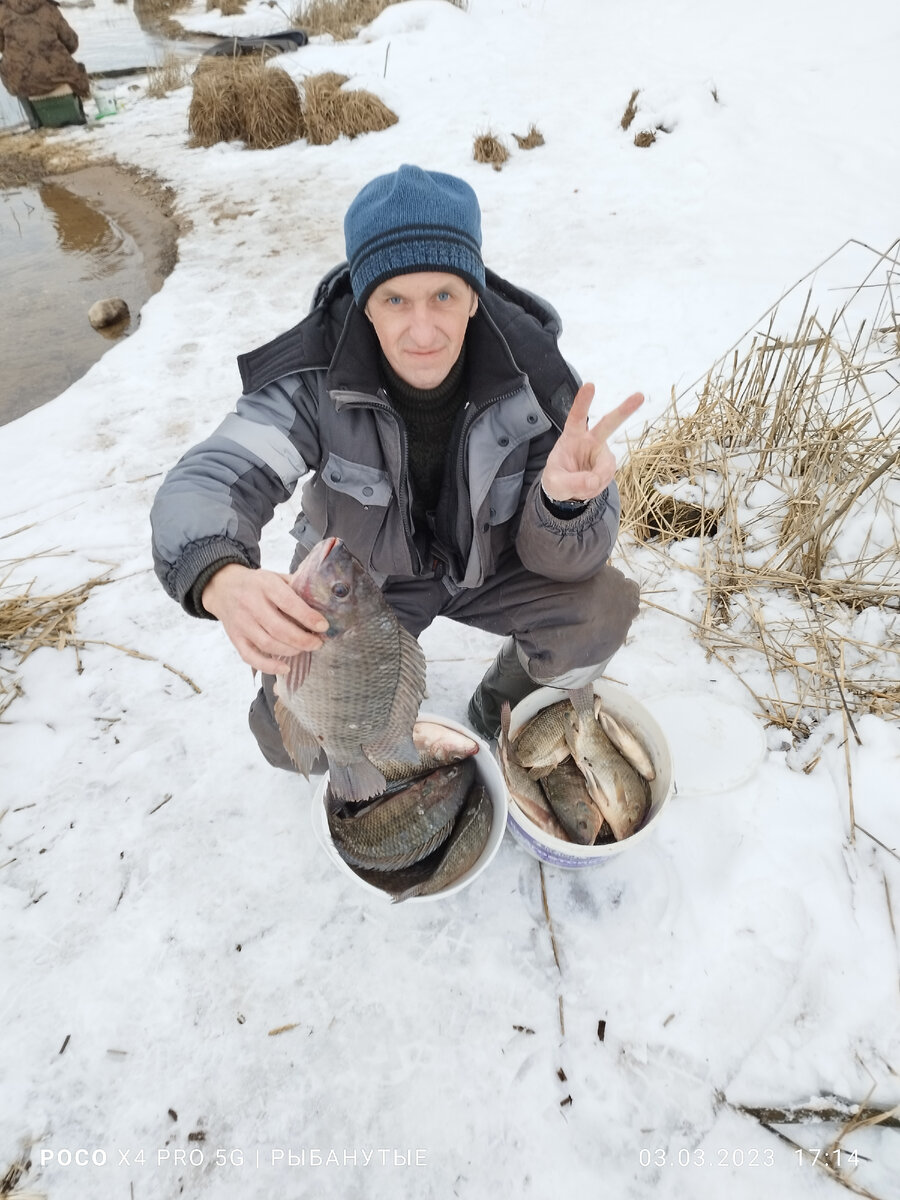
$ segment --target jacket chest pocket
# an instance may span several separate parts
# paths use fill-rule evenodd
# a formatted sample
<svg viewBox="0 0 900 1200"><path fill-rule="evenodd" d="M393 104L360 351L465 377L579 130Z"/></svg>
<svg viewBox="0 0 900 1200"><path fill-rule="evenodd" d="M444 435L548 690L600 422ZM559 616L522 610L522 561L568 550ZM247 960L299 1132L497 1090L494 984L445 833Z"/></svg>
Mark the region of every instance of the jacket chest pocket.
<svg viewBox="0 0 900 1200"><path fill-rule="evenodd" d="M520 498L525 474L524 470L512 474L497 477L490 486L487 498L487 520L490 525L494 526L502 524L512 518L516 513Z"/></svg>
<svg viewBox="0 0 900 1200"><path fill-rule="evenodd" d="M352 511L351 500L366 508L370 506L385 508L391 500L393 493L387 473L383 470L347 460L331 452L319 475L330 493L337 493L335 497L330 497L329 508L346 508L347 512Z"/></svg>
<svg viewBox="0 0 900 1200"><path fill-rule="evenodd" d="M352 554L374 575L384 576L400 570L402 564L408 563L409 555L401 530L396 529L396 509L393 490L387 473L383 470L347 460L332 452L321 471L315 489L325 510L315 522L322 525L322 536L337 536L343 540ZM397 537L389 536L393 529ZM386 553L383 544L387 541Z"/></svg>

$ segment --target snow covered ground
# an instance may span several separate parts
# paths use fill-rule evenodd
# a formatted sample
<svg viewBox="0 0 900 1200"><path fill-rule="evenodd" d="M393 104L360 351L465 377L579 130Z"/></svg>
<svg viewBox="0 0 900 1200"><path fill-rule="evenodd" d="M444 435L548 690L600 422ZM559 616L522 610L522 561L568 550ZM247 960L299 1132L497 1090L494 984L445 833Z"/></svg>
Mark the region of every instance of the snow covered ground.
<svg viewBox="0 0 900 1200"><path fill-rule="evenodd" d="M187 149L188 87L155 101L121 83L119 115L53 136L154 172L176 190L186 231L173 274L142 311L140 327L55 401L0 429L0 576L11 589L56 593L110 571L76 615L84 651L39 649L15 672L23 687L0 727L0 1172L31 1147L22 1193L64 1198L470 1197L836 1198L846 1186L742 1109L791 1107L828 1094L886 1109L900 1102L900 811L900 733L895 722L866 715L850 752L857 821L876 836L851 836L841 715L814 733L821 760L807 775L777 731L764 730L740 678L704 654L686 623L648 606L607 673L669 719L678 790L653 837L596 871L544 871L560 965L554 961L537 863L507 837L487 874L447 904L392 907L371 902L334 868L311 832L309 784L267 767L245 727L255 684L218 627L189 619L166 598L150 569L148 511L163 472L229 410L240 389L234 358L300 319L319 276L343 256L341 220L352 195L371 177L407 161L465 176L482 198L486 262L501 274L551 298L564 319L563 352L598 388L597 413L640 388L649 420L703 373L788 288L851 237L883 251L899 236L900 145L894 131L900 11L890 0L754 3L546 0L411 0L388 9L352 43L319 40L277 62L294 76L335 69L381 97L400 117L391 130L321 147ZM427 708L457 720L494 649L493 639L438 621L422 638L429 662ZM880 1200L900 1196L900 1133L882 1124L849 1134L827 1164ZM252 0L244 17L225 19L197 3L184 22L191 31L269 33L286 24L280 8ZM506 139L512 155L500 173L471 160L472 137L489 128ZM265 565L287 567L292 513L284 511L265 532ZM840 1125L778 1126L797 1145L824 1151ZM84 37L104 15L101 3L66 15ZM535 122L547 144L521 152L510 137ZM634 88L641 88L635 125L625 134L619 119ZM632 133L662 123L672 131L639 150ZM680 573L665 604L690 605Z"/></svg>

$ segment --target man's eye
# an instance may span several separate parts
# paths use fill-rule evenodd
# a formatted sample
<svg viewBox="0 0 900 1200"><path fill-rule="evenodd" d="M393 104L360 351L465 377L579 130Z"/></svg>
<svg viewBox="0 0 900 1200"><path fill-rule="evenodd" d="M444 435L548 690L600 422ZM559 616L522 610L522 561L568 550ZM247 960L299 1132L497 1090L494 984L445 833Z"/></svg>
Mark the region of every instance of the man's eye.
<svg viewBox="0 0 900 1200"><path fill-rule="evenodd" d="M440 301L445 301L451 299L450 293L446 291L442 291L437 294L437 299Z"/></svg>
<svg viewBox="0 0 900 1200"><path fill-rule="evenodd" d="M391 306L399 306L402 302L402 298L398 296L390 296L388 299L388 304Z"/></svg>

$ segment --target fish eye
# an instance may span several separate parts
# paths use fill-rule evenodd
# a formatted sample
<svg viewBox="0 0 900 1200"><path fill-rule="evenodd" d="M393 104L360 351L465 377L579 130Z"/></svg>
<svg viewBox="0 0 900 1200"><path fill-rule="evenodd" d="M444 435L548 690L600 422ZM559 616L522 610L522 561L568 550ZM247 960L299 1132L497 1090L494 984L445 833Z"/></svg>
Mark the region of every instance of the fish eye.
<svg viewBox="0 0 900 1200"><path fill-rule="evenodd" d="M350 589L346 584L338 582L334 584L331 589L333 595L338 598L344 598L349 594Z"/></svg>

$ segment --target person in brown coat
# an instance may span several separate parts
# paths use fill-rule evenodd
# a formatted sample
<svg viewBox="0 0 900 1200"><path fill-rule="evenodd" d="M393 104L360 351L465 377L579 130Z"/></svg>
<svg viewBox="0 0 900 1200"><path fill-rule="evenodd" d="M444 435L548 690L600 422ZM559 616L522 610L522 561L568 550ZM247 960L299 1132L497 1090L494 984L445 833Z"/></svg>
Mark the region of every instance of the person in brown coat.
<svg viewBox="0 0 900 1200"><path fill-rule="evenodd" d="M34 113L28 99L43 96L66 84L80 100L90 96L90 80L83 65L71 57L79 45L77 35L65 19L54 0L0 0L0 80L8 91L19 99L34 126Z"/></svg>

